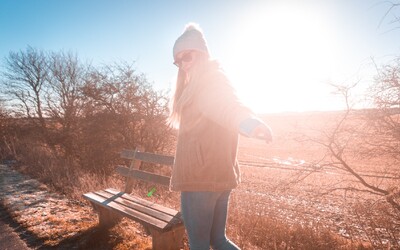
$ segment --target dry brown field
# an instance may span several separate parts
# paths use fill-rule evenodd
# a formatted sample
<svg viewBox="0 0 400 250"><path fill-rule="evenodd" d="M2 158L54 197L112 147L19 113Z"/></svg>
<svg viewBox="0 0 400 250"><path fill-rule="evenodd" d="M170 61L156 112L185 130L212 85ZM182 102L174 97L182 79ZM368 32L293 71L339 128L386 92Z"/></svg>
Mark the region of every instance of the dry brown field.
<svg viewBox="0 0 400 250"><path fill-rule="evenodd" d="M270 249L329 250L344 249L348 250L363 249L400 249L400 215L392 210L384 198L364 192L343 191L342 187L361 188L352 175L331 167L318 168L326 154L325 148L305 139L310 138L321 140L324 133L330 132L344 112L309 112L307 113L293 113L273 114L261 116L273 130L274 140L269 144L259 140L240 137L238 156L242 174L242 182L232 193L230 202L227 235L243 249L252 250ZM43 164L39 170L30 166L18 166L18 171L25 173L46 184L54 191L65 194L73 201L77 201L80 207L72 217L80 218L83 224L72 230L70 220L60 216L60 227L64 234L54 236L54 227L43 231L42 224L35 220L38 229L27 228L48 245L61 247L66 244L66 250L70 245L78 246L82 249L151 249L151 239L139 224L124 220L108 232L99 231L96 226L97 218L90 205L81 198L82 194L91 191L111 187L119 189L123 188L123 180L115 176L98 176L60 166ZM398 179L383 178L380 174L385 159L349 158L345 159L369 182L376 184L383 188L400 183ZM153 187L139 182L135 184L134 194L153 201L179 210L180 204L179 193L169 191L160 187L152 197L145 196ZM71 238L65 234L69 230L76 235ZM183 249L189 249L186 237ZM162 168L163 174L167 174L171 170ZM47 208L52 209L50 205L42 205ZM47 231L47 236L39 236Z"/></svg>
<svg viewBox="0 0 400 250"><path fill-rule="evenodd" d="M390 249L394 246L389 244L388 235L392 234L398 247L400 243L400 222L384 216L387 207L384 199L364 192L355 192L340 190L332 191L332 189L345 187L360 188L360 186L352 175L336 169L327 167L316 172L316 167L326 154L327 149L304 138L313 138L319 140L323 140L325 132L329 133L345 113L333 111L330 112L289 113L268 115L263 117L273 130L275 140L270 144L257 140L241 137L239 149L239 161L242 166L242 183L233 195L233 203L236 209L242 206L243 211L251 211L257 214L270 215L290 225L300 224L309 226L319 229L324 228L346 239L363 242L378 241ZM382 178L381 171L383 159L364 159L347 157L347 161L369 182L385 187L399 182L399 179Z"/></svg>

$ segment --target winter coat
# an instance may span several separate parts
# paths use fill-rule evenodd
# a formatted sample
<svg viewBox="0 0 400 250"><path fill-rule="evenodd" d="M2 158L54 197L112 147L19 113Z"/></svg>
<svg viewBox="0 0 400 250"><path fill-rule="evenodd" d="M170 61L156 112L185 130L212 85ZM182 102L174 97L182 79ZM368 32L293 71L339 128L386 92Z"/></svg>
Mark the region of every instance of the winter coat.
<svg viewBox="0 0 400 250"><path fill-rule="evenodd" d="M188 104L182 109L175 159L175 163L173 167L170 189L176 191L221 191L233 189L240 183L240 171L237 160L238 136L240 122L250 117L253 117L253 112L241 104L237 97L226 76L219 70L216 69L203 75L200 80L199 89Z"/></svg>

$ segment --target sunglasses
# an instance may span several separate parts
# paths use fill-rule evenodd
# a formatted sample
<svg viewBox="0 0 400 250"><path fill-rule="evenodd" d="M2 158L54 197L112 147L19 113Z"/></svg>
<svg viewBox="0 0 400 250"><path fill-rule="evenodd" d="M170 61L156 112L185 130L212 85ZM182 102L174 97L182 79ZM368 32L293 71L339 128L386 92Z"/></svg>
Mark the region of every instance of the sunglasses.
<svg viewBox="0 0 400 250"><path fill-rule="evenodd" d="M174 65L177 65L175 66L180 67L182 62L190 62L192 59L192 55L189 51L188 53L183 54L183 56L175 61L174 60Z"/></svg>

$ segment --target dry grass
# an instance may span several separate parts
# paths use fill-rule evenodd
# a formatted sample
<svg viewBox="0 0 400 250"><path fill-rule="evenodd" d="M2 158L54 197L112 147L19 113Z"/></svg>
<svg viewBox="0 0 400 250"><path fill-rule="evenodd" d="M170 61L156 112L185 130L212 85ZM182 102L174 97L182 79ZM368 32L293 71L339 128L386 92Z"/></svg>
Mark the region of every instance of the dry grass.
<svg viewBox="0 0 400 250"><path fill-rule="evenodd" d="M286 220L280 215L278 210L274 211L274 206L269 206L269 200L257 199L245 192L240 188L237 192L233 192L231 200L227 235L243 249L358 249L359 243L350 243L329 230L322 225L306 226L308 219L304 218L303 223ZM151 239L144 231L140 224L124 219L108 232L96 231L86 234L78 238L83 249L89 246L90 249L151 249ZM51 187L59 192L61 187L66 187L68 183L73 185L61 191L80 199L81 193L111 186L121 188L121 181L114 178L109 178L109 183L104 181L104 177L86 174L76 175L70 172L69 178ZM46 240L46 244L53 245L60 241L57 230L66 230L73 225L78 225L62 218L52 217L48 219L56 227L50 231L39 232L37 236ZM158 187L156 193L150 198L162 204L179 209L179 195L162 189ZM153 187L146 184L137 184L134 189L135 195L146 197L146 193ZM79 226L89 231L97 226L87 223ZM31 217L32 224L39 219ZM57 176L57 180L62 181L63 177ZM184 249L188 249L186 238ZM250 173L245 171L244 176ZM26 226L31 226L27 221ZM245 182L243 187L247 187Z"/></svg>
<svg viewBox="0 0 400 250"><path fill-rule="evenodd" d="M232 194L227 235L243 249L374 249L368 241L380 241L382 246L387 245L381 234L374 233L374 228L386 228L387 232L394 233L392 239L398 240L399 228L384 216L376 217L376 211L389 211L386 207L366 206L359 197L335 193L322 196L318 192L333 183L345 180L346 176L320 173L299 182L296 170L300 169L304 166L282 165L282 161L295 162L299 160L313 161L324 153L324 149L297 140L302 133L315 134L317 128L331 126L337 114L311 114L273 115L265 118L275 132L275 142L269 145L259 141L241 138L238 160L255 162L268 163L271 168L242 166L243 182ZM50 160L37 167L20 167L19 170L28 173L59 193L65 194L72 199L83 201L81 197L83 193L108 187L123 189L123 180L115 176L96 175L84 172L74 167L69 167L59 162ZM151 241L140 225L128 220L123 220L108 232L99 231L93 226L81 225L87 232L76 238L84 248L90 246L94 249L150 249ZM179 194L168 191L159 187L151 198L145 196L153 186L139 183L134 188L135 194L179 210ZM54 218L54 224L68 227L72 224L68 221L63 223ZM34 157L40 157L41 152L35 152ZM188 249L186 238L184 249ZM57 234L56 230L51 232Z"/></svg>

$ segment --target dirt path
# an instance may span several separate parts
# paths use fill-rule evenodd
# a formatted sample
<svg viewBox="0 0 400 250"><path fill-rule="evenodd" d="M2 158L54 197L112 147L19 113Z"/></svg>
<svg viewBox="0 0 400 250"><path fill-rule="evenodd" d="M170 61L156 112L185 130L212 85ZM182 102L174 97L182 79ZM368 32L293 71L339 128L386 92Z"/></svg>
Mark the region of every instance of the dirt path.
<svg viewBox="0 0 400 250"><path fill-rule="evenodd" d="M0 245L2 250L27 250L32 249L27 246L27 245L24 240L20 238L20 234L17 231L18 225L14 222L12 220L4 209L0 209Z"/></svg>
<svg viewBox="0 0 400 250"><path fill-rule="evenodd" d="M53 193L44 185L14 170L10 167L5 165L0 165L0 218L2 222L1 227L0 235L5 244L0 241L0 249L75 249L81 247L76 240L83 235L92 233L92 228L97 224L97 217L91 210L90 206L82 204L77 201L72 201L61 195ZM15 239L15 242L7 239ZM14 247L13 244L19 244ZM9 248L7 244L11 244Z"/></svg>

